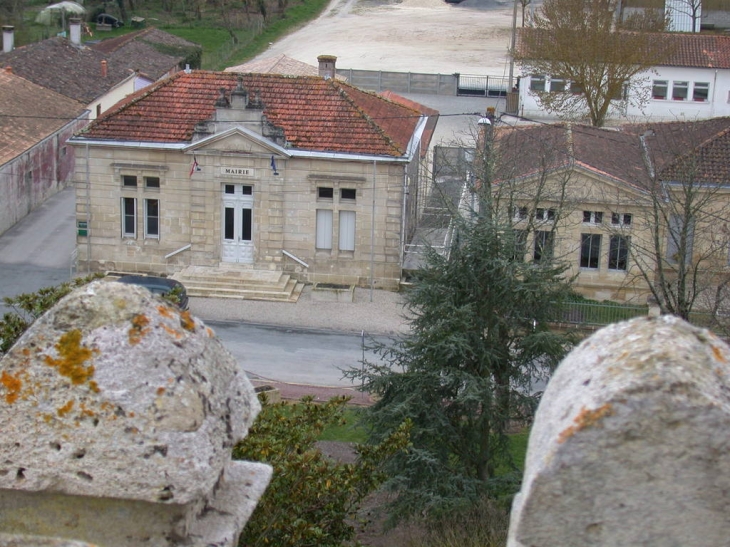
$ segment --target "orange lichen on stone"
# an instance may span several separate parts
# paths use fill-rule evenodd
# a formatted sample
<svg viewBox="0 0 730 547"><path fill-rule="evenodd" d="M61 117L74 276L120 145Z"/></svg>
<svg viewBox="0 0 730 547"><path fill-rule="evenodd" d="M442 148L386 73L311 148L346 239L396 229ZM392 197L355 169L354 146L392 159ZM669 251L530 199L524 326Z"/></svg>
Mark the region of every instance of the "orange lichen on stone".
<svg viewBox="0 0 730 547"><path fill-rule="evenodd" d="M24 347L21 351L21 354L27 357L31 354L30 350L28 347Z"/></svg>
<svg viewBox="0 0 730 547"><path fill-rule="evenodd" d="M163 305L159 305L157 309L161 316L168 318L172 318L174 316L171 309L168 307Z"/></svg>
<svg viewBox="0 0 730 547"><path fill-rule="evenodd" d="M590 410L583 407L574 420L574 424L563 431L558 438L558 442L562 443L572 436L576 433L588 427L596 425L600 420L606 416L610 416L614 413L611 403L607 403L596 409Z"/></svg>
<svg viewBox="0 0 730 547"><path fill-rule="evenodd" d="M180 315L181 322L181 326L186 330L193 332L195 331L195 322L191 315L189 311L185 310Z"/></svg>
<svg viewBox="0 0 730 547"><path fill-rule="evenodd" d="M215 336L214 332L210 327L206 327L206 332L208 336L208 337L212 338Z"/></svg>
<svg viewBox="0 0 730 547"><path fill-rule="evenodd" d="M132 320L132 327L129 331L129 342L131 345L135 345L139 343L142 337L146 335L150 330L147 326L150 322L146 316L142 314L137 314Z"/></svg>
<svg viewBox="0 0 730 547"><path fill-rule="evenodd" d="M729 362L728 361L721 349L714 345L710 346L712 347L713 353L716 360L725 363Z"/></svg>
<svg viewBox="0 0 730 547"><path fill-rule="evenodd" d="M57 414L62 417L69 413L72 409L74 405L74 401L70 399L67 403L57 410Z"/></svg>
<svg viewBox="0 0 730 547"><path fill-rule="evenodd" d="M82 335L80 330L74 329L61 336L55 347L59 355L58 359L45 355L45 363L49 366L56 368L61 375L70 379L73 385L80 385L90 381L93 376L95 370L93 366L84 366L85 362L91 359L95 351L82 345L81 342ZM90 382L92 391L97 384Z"/></svg>
<svg viewBox="0 0 730 547"><path fill-rule="evenodd" d="M183 337L183 333L166 325L162 325L162 328L172 337L176 339L179 339Z"/></svg>
<svg viewBox="0 0 730 547"><path fill-rule="evenodd" d="M156 391L157 395L160 396L165 393L166 389L163 387L158 387Z"/></svg>
<svg viewBox="0 0 730 547"><path fill-rule="evenodd" d="M5 399L8 404L13 404L17 399L22 388L22 381L16 376L10 374L5 371L4 370L0 376L0 381L6 390Z"/></svg>
<svg viewBox="0 0 730 547"><path fill-rule="evenodd" d="M84 402L81 402L79 406L80 408L80 413L81 417L86 417L90 418L96 416L96 413L92 410L87 407Z"/></svg>

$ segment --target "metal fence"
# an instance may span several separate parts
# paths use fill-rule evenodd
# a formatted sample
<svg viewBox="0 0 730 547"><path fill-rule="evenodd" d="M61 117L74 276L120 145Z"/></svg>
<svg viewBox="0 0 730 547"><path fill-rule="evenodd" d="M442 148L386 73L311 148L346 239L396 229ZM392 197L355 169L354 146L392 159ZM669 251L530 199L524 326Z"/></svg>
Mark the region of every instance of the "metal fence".
<svg viewBox="0 0 730 547"><path fill-rule="evenodd" d="M638 317L645 316L648 314L648 306L634 306L618 304L590 302L569 302L561 305L560 312L559 321L563 323L578 325L593 326L602 326Z"/></svg>
<svg viewBox="0 0 730 547"><path fill-rule="evenodd" d="M458 74L457 95L464 96L491 97L490 98L506 97L509 87L509 78L499 76L477 75L470 75Z"/></svg>

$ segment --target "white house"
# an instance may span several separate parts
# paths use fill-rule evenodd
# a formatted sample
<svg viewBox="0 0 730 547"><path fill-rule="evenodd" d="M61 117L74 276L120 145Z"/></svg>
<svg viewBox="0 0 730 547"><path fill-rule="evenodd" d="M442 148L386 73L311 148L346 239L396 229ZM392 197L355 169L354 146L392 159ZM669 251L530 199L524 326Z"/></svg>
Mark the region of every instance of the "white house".
<svg viewBox="0 0 730 547"><path fill-rule="evenodd" d="M636 121L645 120L666 121L704 119L730 115L730 36L687 34L665 34L660 36L672 53L665 63L637 76L641 89L634 98L644 97L643 105L637 105L635 100L616 100L608 119L616 121ZM571 83L548 75L525 74L520 77L519 94L519 115L529 118L554 117L552 113L546 111L540 103L539 94L543 92L554 93L571 93Z"/></svg>

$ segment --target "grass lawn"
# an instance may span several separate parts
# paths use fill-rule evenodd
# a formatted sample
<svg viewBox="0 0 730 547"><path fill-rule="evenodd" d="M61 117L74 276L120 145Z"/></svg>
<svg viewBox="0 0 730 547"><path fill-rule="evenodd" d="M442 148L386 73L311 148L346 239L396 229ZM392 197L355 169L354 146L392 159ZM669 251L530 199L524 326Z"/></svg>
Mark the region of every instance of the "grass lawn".
<svg viewBox="0 0 730 547"><path fill-rule="evenodd" d="M334 441L358 443L364 443L366 440L366 431L358 422L359 413L360 409L352 407L348 407L344 413L342 423L330 426L324 429L318 440L329 441Z"/></svg>

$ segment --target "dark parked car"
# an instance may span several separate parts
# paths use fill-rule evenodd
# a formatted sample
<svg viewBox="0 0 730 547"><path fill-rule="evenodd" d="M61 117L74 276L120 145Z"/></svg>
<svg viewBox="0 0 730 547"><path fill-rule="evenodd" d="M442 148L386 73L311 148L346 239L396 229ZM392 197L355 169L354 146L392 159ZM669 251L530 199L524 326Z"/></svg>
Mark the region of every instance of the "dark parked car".
<svg viewBox="0 0 730 547"><path fill-rule="evenodd" d="M138 275L126 275L119 278L117 281L123 283L138 285L146 288L153 293L165 297L168 293L173 292L168 298L169 300L176 299L177 306L182 310L188 310L188 297L184 285L177 280L161 277Z"/></svg>
<svg viewBox="0 0 730 547"><path fill-rule="evenodd" d="M113 28L118 28L124 25L124 22L113 16L108 14L99 14L96 18L96 24L104 24L109 25Z"/></svg>

